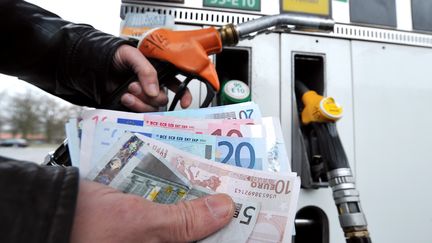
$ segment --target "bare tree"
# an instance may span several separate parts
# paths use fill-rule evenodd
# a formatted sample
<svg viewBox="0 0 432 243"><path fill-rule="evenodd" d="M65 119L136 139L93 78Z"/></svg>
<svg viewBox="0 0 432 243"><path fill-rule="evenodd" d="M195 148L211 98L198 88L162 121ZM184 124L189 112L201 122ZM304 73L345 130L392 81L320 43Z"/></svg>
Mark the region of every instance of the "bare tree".
<svg viewBox="0 0 432 243"><path fill-rule="evenodd" d="M42 134L44 138L45 142L56 143L63 141L65 138L65 124L69 118L78 117L84 108L64 102L62 102L56 98L46 93L28 89L22 94L7 95L3 92L0 96L0 108L2 111L0 114L0 133L2 132L2 128L5 128L14 135L20 134L27 139L29 134Z"/></svg>
<svg viewBox="0 0 432 243"><path fill-rule="evenodd" d="M63 117L62 116L62 107L53 99L47 96L41 98L39 110L40 114L44 114L40 117L40 126L43 133L44 133L46 142L54 142L60 136L64 136L64 130L63 126L64 122L62 122Z"/></svg>
<svg viewBox="0 0 432 243"><path fill-rule="evenodd" d="M9 98L9 96L7 96L6 92L2 91L4 92L0 92L0 110L5 111L6 104L5 104ZM3 112L0 112L0 134L2 133L5 125L7 125L7 121L6 119L7 115Z"/></svg>
<svg viewBox="0 0 432 243"><path fill-rule="evenodd" d="M11 132L15 135L20 132L25 139L30 134L34 134L39 132L39 124L41 115L39 111L40 100L38 95L33 94L31 90L27 90L24 94L18 94L12 95L8 102L6 109L8 117L8 123L11 129Z"/></svg>
<svg viewBox="0 0 432 243"><path fill-rule="evenodd" d="M46 141L50 143L55 142L57 143L61 141L65 138L65 124L69 118L78 116L82 109L81 107L69 104L61 103L52 97L48 96L41 97L41 100L39 110L41 114L43 114L40 118L41 127L46 139Z"/></svg>

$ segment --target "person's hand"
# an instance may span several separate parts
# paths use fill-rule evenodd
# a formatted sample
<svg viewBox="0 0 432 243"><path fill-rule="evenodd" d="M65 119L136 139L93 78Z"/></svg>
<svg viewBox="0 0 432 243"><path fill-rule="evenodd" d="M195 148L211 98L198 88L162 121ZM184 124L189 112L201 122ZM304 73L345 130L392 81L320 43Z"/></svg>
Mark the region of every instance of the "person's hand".
<svg viewBox="0 0 432 243"><path fill-rule="evenodd" d="M213 195L172 205L166 205L154 203L137 196L120 192L110 187L90 181L81 181L80 185L74 222L71 235L71 243L91 243L98 242L111 243L156 242L189 242L204 238L229 223L233 216L234 210L234 205L232 200L228 195L222 194Z"/></svg>
<svg viewBox="0 0 432 243"><path fill-rule="evenodd" d="M157 111L159 106L165 106L168 101L167 95L164 91L159 89L159 85L156 71L149 61L148 61L138 49L128 45L122 45L117 50L114 57L114 67L120 70L131 69L137 76L139 80L130 84L128 88L128 93L122 95L121 100L122 104L133 111L141 112L152 111ZM186 91L179 103L183 109L191 105L192 97L189 91ZM175 92L179 83L173 83L167 87Z"/></svg>

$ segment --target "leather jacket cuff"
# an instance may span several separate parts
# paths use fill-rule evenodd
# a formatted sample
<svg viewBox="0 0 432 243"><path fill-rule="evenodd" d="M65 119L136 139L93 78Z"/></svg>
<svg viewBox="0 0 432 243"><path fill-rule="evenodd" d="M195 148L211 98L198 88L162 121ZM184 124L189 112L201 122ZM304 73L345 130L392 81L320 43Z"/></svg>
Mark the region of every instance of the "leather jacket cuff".
<svg viewBox="0 0 432 243"><path fill-rule="evenodd" d="M72 90L71 99L73 99L73 94L79 93L84 95L88 100L84 102L81 100L77 100L73 103L97 107L103 107L106 97L110 97L110 94L126 80L119 80L117 75L113 75L113 60L115 53L120 46L124 44L131 45L128 41L99 31L90 26L70 24L63 27L63 38L69 39L63 42L68 45L63 49L64 51L62 59L66 61L60 67L60 76L57 80L58 82L56 92L66 94Z"/></svg>

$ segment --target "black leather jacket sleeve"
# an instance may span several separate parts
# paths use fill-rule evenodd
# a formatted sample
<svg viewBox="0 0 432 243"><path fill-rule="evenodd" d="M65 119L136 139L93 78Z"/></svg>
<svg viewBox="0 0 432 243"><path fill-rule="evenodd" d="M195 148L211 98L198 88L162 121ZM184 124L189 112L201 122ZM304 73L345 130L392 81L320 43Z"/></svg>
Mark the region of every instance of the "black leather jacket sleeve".
<svg viewBox="0 0 432 243"><path fill-rule="evenodd" d="M0 157L0 242L5 243L26 243L30 242L37 243L64 243L69 242L70 233L72 226L77 196L79 176L77 168L73 167L54 167L40 166L34 163L19 161L6 161Z"/></svg>
<svg viewBox="0 0 432 243"><path fill-rule="evenodd" d="M61 19L56 15L38 7L20 0L0 0L0 73L11 75L31 83L48 92L76 104L103 108L107 97L120 84L112 78L113 66L112 60L116 50L121 44L130 44L124 40L99 31L88 25L74 24ZM24 242L57 243L68 242L73 219L78 187L79 176L76 168L50 167L45 167L30 163L11 161L5 162L0 160L0 242Z"/></svg>
<svg viewBox="0 0 432 243"><path fill-rule="evenodd" d="M103 108L112 92L120 85L120 81L113 79L113 57L118 47L123 44L129 44L127 41L99 31L88 25L70 23L50 12L29 3L19 0L0 0L0 72L6 74L14 76L33 84L46 91L78 105L82 105Z"/></svg>

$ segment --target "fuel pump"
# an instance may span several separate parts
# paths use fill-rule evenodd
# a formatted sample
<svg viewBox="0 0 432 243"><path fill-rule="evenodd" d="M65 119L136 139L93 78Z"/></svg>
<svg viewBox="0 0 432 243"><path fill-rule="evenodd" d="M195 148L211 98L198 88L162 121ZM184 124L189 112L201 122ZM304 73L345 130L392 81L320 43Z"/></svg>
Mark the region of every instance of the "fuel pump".
<svg viewBox="0 0 432 243"><path fill-rule="evenodd" d="M193 79L197 79L205 84L207 88L207 95L201 107L207 107L220 89L219 82L215 67L208 59L208 55L221 52L224 46L234 46L241 40L254 38L256 35L275 32L289 32L293 30L310 31L332 31L334 24L333 20L320 17L295 14L282 14L271 16L266 16L236 25L229 24L217 29L213 27L189 31L176 31L164 29L158 29L151 31L135 42L140 51L148 58L157 71L159 81L163 87L174 83L180 85L169 110L173 110L185 91L189 82ZM300 94L303 100L304 106L302 117L303 124L309 126L309 130L314 134L313 153L319 163L320 171L326 170L337 208L341 225L344 230L347 242L371 242L369 236L365 217L361 209L358 191L355 188L354 180L334 123L341 115L342 109L330 98L324 98L310 90L304 85L297 83L296 92ZM137 79L132 76L129 81L119 86L110 98L109 109L124 110L120 102L121 95L127 92L128 85ZM67 147L66 142L47 159L46 164L70 165ZM183 82L175 78L178 73L187 77Z"/></svg>
<svg viewBox="0 0 432 243"><path fill-rule="evenodd" d="M342 117L343 111L342 107L338 105L332 97L324 97L320 95L315 91L311 90L301 81L296 81L295 86L295 90L297 97L303 102L300 106L301 112L301 119L303 135L307 142L306 150L308 155L309 161L318 160L321 165L319 168L320 173L326 171L329 184L333 192L333 197L338 211L340 224L345 234L346 241L349 243L369 243L371 241L367 227L366 217L361 208L359 193L355 186L355 181L336 127L336 121Z"/></svg>

